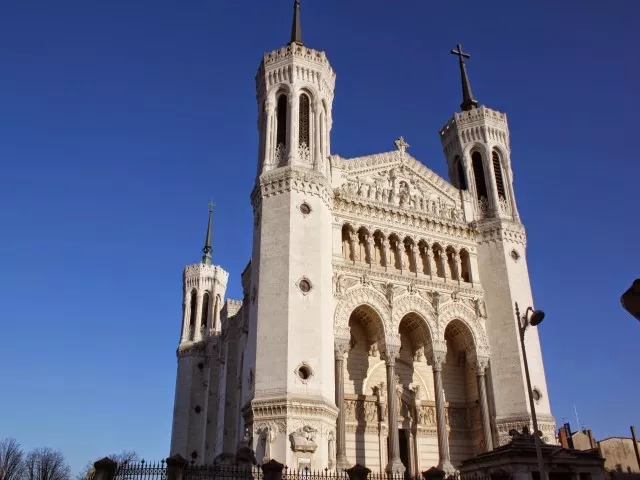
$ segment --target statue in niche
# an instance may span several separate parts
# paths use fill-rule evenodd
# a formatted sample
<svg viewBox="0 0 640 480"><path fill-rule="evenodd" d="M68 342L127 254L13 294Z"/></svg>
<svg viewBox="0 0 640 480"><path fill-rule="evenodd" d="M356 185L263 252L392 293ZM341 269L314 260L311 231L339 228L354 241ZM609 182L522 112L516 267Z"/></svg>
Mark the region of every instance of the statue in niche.
<svg viewBox="0 0 640 480"><path fill-rule="evenodd" d="M330 469L334 468L335 464L335 436L333 432L329 432L328 443L328 465L329 469Z"/></svg>
<svg viewBox="0 0 640 480"><path fill-rule="evenodd" d="M373 342L370 346L369 351L369 356L374 357L378 357L379 352L378 349L377 342Z"/></svg>
<svg viewBox="0 0 640 480"><path fill-rule="evenodd" d="M476 316L480 318L487 318L486 305L483 299L479 298L475 298L475 306Z"/></svg>

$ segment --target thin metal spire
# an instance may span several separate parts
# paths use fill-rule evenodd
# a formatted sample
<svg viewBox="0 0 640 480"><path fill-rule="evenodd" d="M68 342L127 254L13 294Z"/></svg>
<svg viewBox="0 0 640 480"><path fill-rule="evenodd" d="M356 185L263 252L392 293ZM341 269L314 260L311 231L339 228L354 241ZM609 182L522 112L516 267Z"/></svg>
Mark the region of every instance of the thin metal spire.
<svg viewBox="0 0 640 480"><path fill-rule="evenodd" d="M449 53L459 56L459 64L461 73L463 101L461 104L462 111L468 111L478 107L478 102L473 97L468 76L466 72L466 67L463 58L470 58L469 54L463 52L461 44L457 44L457 50L453 49Z"/></svg>
<svg viewBox="0 0 640 480"><path fill-rule="evenodd" d="M294 11L290 45L295 43L299 45L304 45L302 39L302 34L300 16L300 4L299 0L294 0Z"/></svg>
<svg viewBox="0 0 640 480"><path fill-rule="evenodd" d="M202 263L207 265L211 265L212 253L211 239L212 225L212 215L214 207L213 201L208 204L209 208L209 214L208 225L205 242L205 245L203 249Z"/></svg>

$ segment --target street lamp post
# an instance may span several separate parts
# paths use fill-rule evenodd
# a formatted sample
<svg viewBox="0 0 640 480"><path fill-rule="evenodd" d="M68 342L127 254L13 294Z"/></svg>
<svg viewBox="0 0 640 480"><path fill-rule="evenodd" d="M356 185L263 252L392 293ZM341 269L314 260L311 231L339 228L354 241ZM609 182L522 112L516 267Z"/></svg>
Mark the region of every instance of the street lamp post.
<svg viewBox="0 0 640 480"><path fill-rule="evenodd" d="M541 432L539 431L531 383L525 344L525 333L528 326L536 326L541 323L545 315L543 311L539 310L534 311L532 307L528 307L524 315L520 316L519 308L516 301L515 307L519 330L527 387L534 432L533 431L540 476L540 480L546 480L546 477L541 446Z"/></svg>

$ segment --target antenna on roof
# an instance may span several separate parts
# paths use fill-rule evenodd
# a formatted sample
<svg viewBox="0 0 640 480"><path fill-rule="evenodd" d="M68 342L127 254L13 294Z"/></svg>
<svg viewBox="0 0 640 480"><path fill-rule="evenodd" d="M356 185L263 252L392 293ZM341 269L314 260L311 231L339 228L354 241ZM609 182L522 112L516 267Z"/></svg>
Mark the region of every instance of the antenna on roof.
<svg viewBox="0 0 640 480"><path fill-rule="evenodd" d="M581 430L580 422L579 421L577 409L574 403L574 408L576 419L578 432L579 431Z"/></svg>

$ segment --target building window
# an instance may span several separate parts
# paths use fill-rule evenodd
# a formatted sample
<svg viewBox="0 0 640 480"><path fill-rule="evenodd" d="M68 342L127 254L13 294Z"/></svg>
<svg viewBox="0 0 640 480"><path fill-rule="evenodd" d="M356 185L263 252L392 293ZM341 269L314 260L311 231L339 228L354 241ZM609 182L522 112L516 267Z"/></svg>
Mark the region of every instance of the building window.
<svg viewBox="0 0 640 480"><path fill-rule="evenodd" d="M277 122L276 145L277 147L281 145L286 145L287 141L287 113L288 103L286 95L283 94L278 97L276 114Z"/></svg>
<svg viewBox="0 0 640 480"><path fill-rule="evenodd" d="M474 152L472 155L472 163L475 180L476 189L477 197L479 200L483 198L487 200L487 189L484 172L482 156L479 152Z"/></svg>
<svg viewBox="0 0 640 480"><path fill-rule="evenodd" d="M498 153L494 150L492 153L492 158L495 177L498 194L499 198L506 199L505 189L504 184L502 171L500 158Z"/></svg>
<svg viewBox="0 0 640 480"><path fill-rule="evenodd" d="M301 94L299 100L299 146L310 146L310 102L309 97L305 94Z"/></svg>
<svg viewBox="0 0 640 480"><path fill-rule="evenodd" d="M461 158L457 155L454 160L454 164L456 172L458 179L458 187L462 190L467 190L468 186L467 185L466 177L463 166Z"/></svg>
<svg viewBox="0 0 640 480"><path fill-rule="evenodd" d="M197 294L195 290L193 290L191 294L190 307L190 313L189 324L191 327L195 326L196 319L197 305Z"/></svg>
<svg viewBox="0 0 640 480"><path fill-rule="evenodd" d="M209 326L208 325L208 316L209 308L210 296L208 292L204 294L203 299L203 303L201 315L201 325L205 327Z"/></svg>

